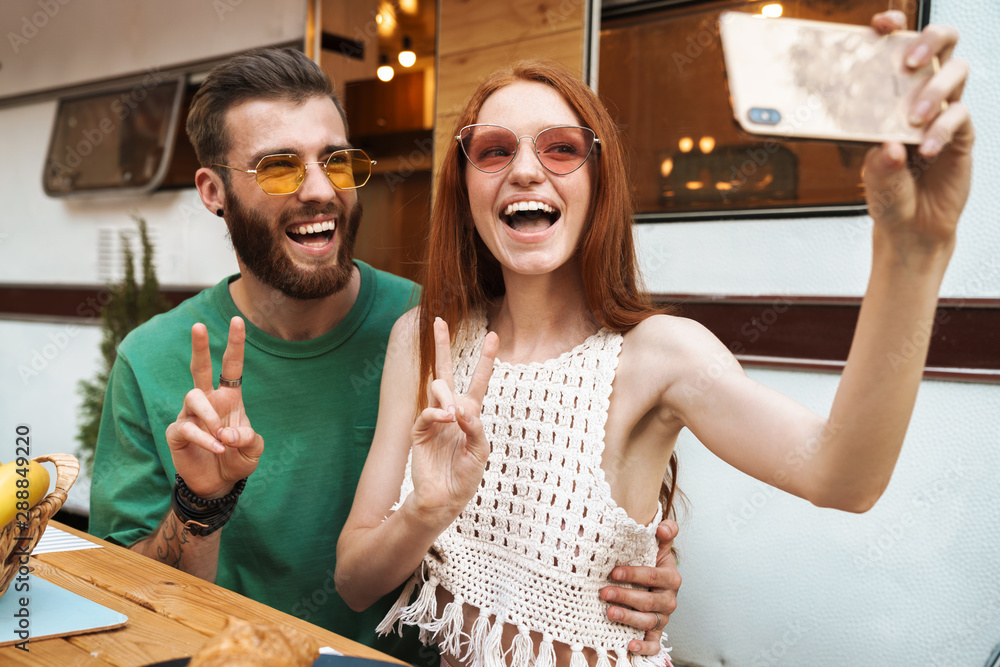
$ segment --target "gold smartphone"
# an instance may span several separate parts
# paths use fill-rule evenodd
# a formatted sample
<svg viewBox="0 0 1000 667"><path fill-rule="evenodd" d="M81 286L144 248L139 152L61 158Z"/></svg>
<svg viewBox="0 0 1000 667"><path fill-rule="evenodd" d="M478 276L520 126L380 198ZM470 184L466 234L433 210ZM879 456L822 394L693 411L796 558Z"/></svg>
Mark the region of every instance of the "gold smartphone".
<svg viewBox="0 0 1000 667"><path fill-rule="evenodd" d="M766 18L753 14L731 11L720 14L719 24L732 108L736 122L749 133L770 136L870 142L896 141L919 145L925 129L909 125L908 113L920 89L937 68L937 61L915 72L904 65L905 49L918 33L902 30L881 37L871 27L791 18Z"/></svg>

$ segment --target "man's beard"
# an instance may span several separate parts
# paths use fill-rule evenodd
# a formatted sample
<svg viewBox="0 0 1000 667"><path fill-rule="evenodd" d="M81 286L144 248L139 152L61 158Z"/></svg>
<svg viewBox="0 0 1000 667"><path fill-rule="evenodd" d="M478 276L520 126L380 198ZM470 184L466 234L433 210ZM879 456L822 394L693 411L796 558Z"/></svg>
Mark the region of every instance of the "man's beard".
<svg viewBox="0 0 1000 667"><path fill-rule="evenodd" d="M275 224L269 223L260 213L245 206L238 196L230 191L227 195L227 213L225 219L236 254L248 271L265 284L291 298L303 300L321 298L343 290L350 280L353 272L353 250L359 228L362 211L360 200L346 216L340 203L333 202L322 208L306 205L299 209L285 212ZM335 265L323 265L307 268L298 267L284 248L286 227L293 219L308 219L337 214L335 234L340 236Z"/></svg>

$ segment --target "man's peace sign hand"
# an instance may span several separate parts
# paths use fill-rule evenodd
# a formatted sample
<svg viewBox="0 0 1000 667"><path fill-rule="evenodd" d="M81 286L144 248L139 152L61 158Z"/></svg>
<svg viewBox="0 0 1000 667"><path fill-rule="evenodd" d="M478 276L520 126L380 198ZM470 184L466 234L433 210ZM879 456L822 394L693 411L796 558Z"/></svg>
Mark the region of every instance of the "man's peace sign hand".
<svg viewBox="0 0 1000 667"><path fill-rule="evenodd" d="M192 348L191 369L194 387L185 397L184 405L175 422L168 426L166 435L175 467L192 492L203 498L219 497L229 492L237 481L248 476L255 470L264 446L263 440L252 428L244 410L241 387L221 386L215 390L208 334L205 325L198 323L192 327ZM235 317L230 322L229 337L222 364L222 378L233 381L242 378L245 335L245 324L241 318Z"/></svg>

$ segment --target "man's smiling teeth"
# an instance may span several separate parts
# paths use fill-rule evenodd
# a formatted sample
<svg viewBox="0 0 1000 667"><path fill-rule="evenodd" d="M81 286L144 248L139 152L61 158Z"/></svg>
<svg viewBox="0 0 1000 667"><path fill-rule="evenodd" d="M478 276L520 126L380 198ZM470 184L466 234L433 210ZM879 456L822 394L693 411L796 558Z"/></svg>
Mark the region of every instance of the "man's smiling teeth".
<svg viewBox="0 0 1000 667"><path fill-rule="evenodd" d="M516 212L523 211L542 211L550 214L555 212L554 208L542 202L532 201L520 201L509 204L505 210L505 215L510 216Z"/></svg>
<svg viewBox="0 0 1000 667"><path fill-rule="evenodd" d="M331 221L326 221L318 223L305 224L290 228L288 232L301 235L318 233L328 231L334 231L336 227L335 223Z"/></svg>

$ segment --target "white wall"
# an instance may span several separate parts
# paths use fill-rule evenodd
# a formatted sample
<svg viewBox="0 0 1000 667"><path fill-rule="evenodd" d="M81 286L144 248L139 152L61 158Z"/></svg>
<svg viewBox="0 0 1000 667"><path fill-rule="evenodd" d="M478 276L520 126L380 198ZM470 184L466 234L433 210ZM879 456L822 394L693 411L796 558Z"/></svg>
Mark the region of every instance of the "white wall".
<svg viewBox="0 0 1000 667"><path fill-rule="evenodd" d="M77 389L77 380L93 378L99 370L101 333L98 325L74 323L0 321L0 378L0 461L6 463L16 459L16 427L24 424L30 428L30 457L53 453L68 453L80 456L76 438L78 423L76 415L81 402ZM89 479L82 475L70 491L65 508L86 513L89 501ZM53 484L55 479L54 468L50 468Z"/></svg>
<svg viewBox="0 0 1000 667"><path fill-rule="evenodd" d="M679 446L680 488L687 494L689 508L681 514L680 569L684 579L677 610L668 627L675 663L717 667L861 665L887 667L922 664L981 667L1000 638L1000 579L997 567L1000 538L1000 385L932 381L923 384L898 468L885 495L871 512L859 516L816 508L740 474L713 456L686 431ZM649 288L656 292L711 294L792 294L861 296L871 262L869 217L640 225L639 238ZM1000 4L932 0L932 21L957 25L963 34L957 53L971 63L973 73L963 98L973 111L977 130L973 192L960 226L959 243L941 293L955 297L1000 297L1000 231L994 182L1000 169L1000 119L995 111L1000 85L994 45L1000 30ZM825 414L829 409L839 375L751 369L748 374Z"/></svg>
<svg viewBox="0 0 1000 667"><path fill-rule="evenodd" d="M303 0L174 0L167 2L123 0L100 0L94 3L75 0L4 0L0 9L0 25L3 29L3 74L0 78L0 98L46 90L205 60L263 45L277 44L302 38L305 31L307 3Z"/></svg>
<svg viewBox="0 0 1000 667"><path fill-rule="evenodd" d="M678 610L666 628L677 664L810 667L857 665L887 667L923 664L981 667L1000 638L1000 584L995 561L1000 550L999 427L1000 392L992 385L927 381L922 388L904 449L890 487L874 509L863 515L820 509L735 471L715 457L687 432L679 445L680 487L688 499L682 512L679 567L683 577ZM793 396L815 410L827 411L840 376L752 370L752 378Z"/></svg>

